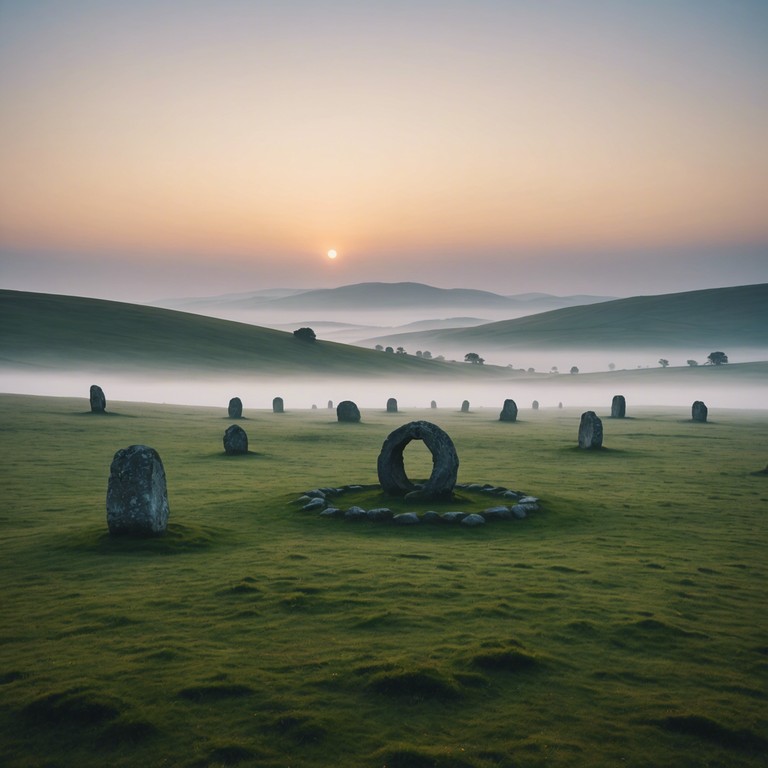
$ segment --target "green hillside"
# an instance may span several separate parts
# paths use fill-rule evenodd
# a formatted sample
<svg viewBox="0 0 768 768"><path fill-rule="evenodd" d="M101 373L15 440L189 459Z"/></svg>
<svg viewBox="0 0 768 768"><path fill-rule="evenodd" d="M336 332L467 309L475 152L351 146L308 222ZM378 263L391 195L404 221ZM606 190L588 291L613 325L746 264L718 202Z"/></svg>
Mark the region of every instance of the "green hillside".
<svg viewBox="0 0 768 768"><path fill-rule="evenodd" d="M299 340L290 333L192 314L131 304L78 297L3 290L0 294L0 362L7 366L40 366L53 369L74 368L85 365L117 370L150 367L158 371L220 371L330 374L381 375L436 375L451 369L449 364L406 356L391 355L327 341L308 342Z"/></svg>
<svg viewBox="0 0 768 768"><path fill-rule="evenodd" d="M586 349L595 348L627 348L662 347L668 349L684 349L702 345L713 349L739 347L767 347L766 330L768 326L768 284L762 284L650 296L641 296L555 310L534 315L467 328L386 337L387 342L408 345L490 345L521 348L569 347Z"/></svg>

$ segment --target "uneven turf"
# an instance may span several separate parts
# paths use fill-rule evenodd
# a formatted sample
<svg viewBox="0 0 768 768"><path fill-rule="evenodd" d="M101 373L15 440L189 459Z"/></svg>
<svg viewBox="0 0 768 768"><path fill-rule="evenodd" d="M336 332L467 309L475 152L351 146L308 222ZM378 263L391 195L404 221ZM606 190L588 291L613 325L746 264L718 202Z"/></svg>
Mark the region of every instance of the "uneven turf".
<svg viewBox="0 0 768 768"><path fill-rule="evenodd" d="M633 419L604 419L605 450L590 453L576 448L580 409L522 410L518 424L498 423L498 412L417 411L395 414L364 410L361 425L338 425L330 411L258 412L241 422L253 453L238 458L223 455L226 409L110 402L108 416L90 415L86 400L0 396L0 601L0 764L10 766L190 766L461 768L565 766L763 766L767 747L768 589L768 475L758 473L768 462L768 411L719 411L705 424L693 424L688 409L633 409ZM458 480L517 487L542 499L542 509L519 522L490 522L480 528L350 523L300 511L296 497L316 486L376 483L376 459L385 435L408 420L434 420L452 436L461 462ZM136 442L156 447L166 466L171 514L169 534L159 539L113 540L106 531L106 484L113 452ZM429 471L431 457L419 443L406 448L406 469L412 478Z"/></svg>

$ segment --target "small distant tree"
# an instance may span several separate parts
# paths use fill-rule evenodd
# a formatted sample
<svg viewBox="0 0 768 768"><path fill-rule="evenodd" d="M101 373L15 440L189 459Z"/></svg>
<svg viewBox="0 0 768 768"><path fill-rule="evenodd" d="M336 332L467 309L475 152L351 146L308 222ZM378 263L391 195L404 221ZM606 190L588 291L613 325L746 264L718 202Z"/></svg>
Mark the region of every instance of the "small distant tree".
<svg viewBox="0 0 768 768"><path fill-rule="evenodd" d="M439 355L434 358L437 361L445 361L445 356L443 355Z"/></svg>
<svg viewBox="0 0 768 768"><path fill-rule="evenodd" d="M431 359L432 357L432 355L430 351L426 350L424 350L422 354L423 358L427 359Z"/></svg>
<svg viewBox="0 0 768 768"><path fill-rule="evenodd" d="M398 355L405 355L407 354L405 350L402 346L398 346L395 352Z"/></svg>
<svg viewBox="0 0 768 768"><path fill-rule="evenodd" d="M423 356L423 352L421 350L417 350L415 354L415 356L420 358Z"/></svg>
<svg viewBox="0 0 768 768"><path fill-rule="evenodd" d="M389 346L388 345L385 349L385 353L392 354L394 354L394 350L393 347Z"/></svg>
<svg viewBox="0 0 768 768"><path fill-rule="evenodd" d="M666 359L661 358L663 359L659 359L659 365L663 368L665 368L669 366L669 361Z"/></svg>
<svg viewBox="0 0 768 768"><path fill-rule="evenodd" d="M718 366L722 364L728 364L728 357L724 352L720 351L716 351L711 353L706 357L710 364Z"/></svg>
<svg viewBox="0 0 768 768"><path fill-rule="evenodd" d="M615 363L610 363L609 362L608 367L610 371L614 371L616 367Z"/></svg>
<svg viewBox="0 0 768 768"><path fill-rule="evenodd" d="M551 367L550 372L555 374L559 373L559 371L558 366L555 365Z"/></svg>
<svg viewBox="0 0 768 768"><path fill-rule="evenodd" d="M686 361L688 366L692 367L696 367L698 366L698 362L696 360L690 359Z"/></svg>
<svg viewBox="0 0 768 768"><path fill-rule="evenodd" d="M534 373L535 373L535 369L533 367L529 367L527 370L527 372L531 374Z"/></svg>
<svg viewBox="0 0 768 768"><path fill-rule="evenodd" d="M384 347L380 344L376 344L378 345L375 345L375 350L378 351L383 351Z"/></svg>
<svg viewBox="0 0 768 768"><path fill-rule="evenodd" d="M307 341L312 342L316 341L316 335L313 329L308 327L304 327L293 331L293 335L297 338L303 341Z"/></svg>
<svg viewBox="0 0 768 768"><path fill-rule="evenodd" d="M476 365L481 365L485 362L483 358L478 355L480 354L473 352L465 354L464 361Z"/></svg>
<svg viewBox="0 0 768 768"><path fill-rule="evenodd" d="M579 369L577 366L573 366L570 370L570 374L577 374L579 373Z"/></svg>

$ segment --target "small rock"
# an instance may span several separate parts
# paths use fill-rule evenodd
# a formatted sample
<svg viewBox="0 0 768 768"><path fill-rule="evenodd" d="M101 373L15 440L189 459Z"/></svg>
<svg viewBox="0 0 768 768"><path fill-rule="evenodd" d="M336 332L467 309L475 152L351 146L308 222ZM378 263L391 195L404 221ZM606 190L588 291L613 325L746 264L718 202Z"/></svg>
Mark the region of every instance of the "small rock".
<svg viewBox="0 0 768 768"><path fill-rule="evenodd" d="M503 498L512 499L517 499L520 495L516 492L511 490L507 490L502 494Z"/></svg>
<svg viewBox="0 0 768 768"><path fill-rule="evenodd" d="M461 524L471 527L474 527L485 524L486 520L482 515L474 513L468 515L461 520Z"/></svg>
<svg viewBox="0 0 768 768"><path fill-rule="evenodd" d="M461 522L462 519L467 516L467 513L459 511L450 511L442 514L442 521L451 523L455 522Z"/></svg>
<svg viewBox="0 0 768 768"><path fill-rule="evenodd" d="M350 506L344 514L345 519L350 520L359 520L367 518L367 511L359 506Z"/></svg>
<svg viewBox="0 0 768 768"><path fill-rule="evenodd" d="M392 519L395 524L402 525L412 525L420 523L420 519L416 513L412 512L406 512L395 515Z"/></svg>
<svg viewBox="0 0 768 768"><path fill-rule="evenodd" d="M391 509L385 508L375 508L368 511L367 515L370 520L377 521L391 520L394 514Z"/></svg>
<svg viewBox="0 0 768 768"><path fill-rule="evenodd" d="M315 497L302 507L302 510L307 511L319 510L325 507L326 503L324 498Z"/></svg>
<svg viewBox="0 0 768 768"><path fill-rule="evenodd" d="M511 519L512 514L508 506L496 506L484 510L483 515L488 519Z"/></svg>
<svg viewBox="0 0 768 768"><path fill-rule="evenodd" d="M312 490L306 491L305 495L311 498L319 498L324 499L326 495L324 491L319 489L314 489Z"/></svg>
<svg viewBox="0 0 768 768"><path fill-rule="evenodd" d="M340 516L344 513L338 508L334 507L328 507L320 511L320 516L336 517Z"/></svg>
<svg viewBox="0 0 768 768"><path fill-rule="evenodd" d="M442 522L442 517L435 511L431 510L426 512L422 515L422 523L438 523Z"/></svg>
<svg viewBox="0 0 768 768"><path fill-rule="evenodd" d="M518 519L523 519L527 517L527 511L525 506L517 504L511 507L511 513Z"/></svg>
<svg viewBox="0 0 768 768"><path fill-rule="evenodd" d="M531 496L527 495L522 498L519 501L520 504L537 504L540 500L536 497Z"/></svg>

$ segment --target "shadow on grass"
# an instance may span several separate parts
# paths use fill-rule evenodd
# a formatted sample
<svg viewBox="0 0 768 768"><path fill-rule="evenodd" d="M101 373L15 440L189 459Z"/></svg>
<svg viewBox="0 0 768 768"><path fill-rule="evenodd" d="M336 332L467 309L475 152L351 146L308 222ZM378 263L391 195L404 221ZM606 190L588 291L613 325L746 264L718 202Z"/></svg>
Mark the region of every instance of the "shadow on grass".
<svg viewBox="0 0 768 768"><path fill-rule="evenodd" d="M132 419L139 418L138 416L111 411L99 412L85 411L87 412L77 412L70 414L79 417L89 417L97 419L112 418L127 418Z"/></svg>

